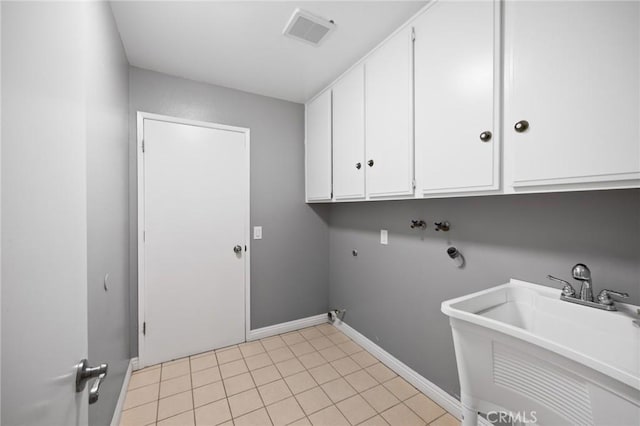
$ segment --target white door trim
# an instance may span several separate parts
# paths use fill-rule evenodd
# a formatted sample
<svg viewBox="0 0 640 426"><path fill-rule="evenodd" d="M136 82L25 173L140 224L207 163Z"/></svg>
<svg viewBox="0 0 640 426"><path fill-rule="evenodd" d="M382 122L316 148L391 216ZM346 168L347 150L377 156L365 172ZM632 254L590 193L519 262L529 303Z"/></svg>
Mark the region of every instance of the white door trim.
<svg viewBox="0 0 640 426"><path fill-rule="evenodd" d="M147 366L144 343L143 326L145 319L145 246L141 243L144 238L143 234L145 229L144 214L145 210L144 201L144 163L143 159L144 119L149 119L167 122L243 133L246 139L247 183L245 241L247 247L244 258L245 262L245 342L250 331L250 217L250 129L194 120L185 119L145 112L137 111L137 143L136 147L137 153L137 223L138 227L137 238L138 278L137 282L138 286L138 369Z"/></svg>

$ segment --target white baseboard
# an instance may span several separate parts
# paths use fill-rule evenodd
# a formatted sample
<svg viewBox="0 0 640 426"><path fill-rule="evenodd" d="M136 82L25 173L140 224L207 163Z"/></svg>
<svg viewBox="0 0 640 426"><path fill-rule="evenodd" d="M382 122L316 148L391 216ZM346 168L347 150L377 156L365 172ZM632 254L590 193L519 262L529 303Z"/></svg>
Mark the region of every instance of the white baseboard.
<svg viewBox="0 0 640 426"><path fill-rule="evenodd" d="M135 371L139 370L140 368L139 362L139 358L137 357L133 357L130 362L132 366L132 370Z"/></svg>
<svg viewBox="0 0 640 426"><path fill-rule="evenodd" d="M133 363L134 359L131 359L128 366L122 385L119 397L117 403L115 407L114 412L111 423L111 426L119 426L122 412L124 405L127 391L133 369ZM136 362L137 364L137 358L135 358Z"/></svg>
<svg viewBox="0 0 640 426"><path fill-rule="evenodd" d="M328 322L328 318L327 313L278 324L253 330L250 330L246 337L247 341L251 341L297 330L307 327L323 324Z"/></svg>
<svg viewBox="0 0 640 426"><path fill-rule="evenodd" d="M402 362L360 333L342 321L338 320L333 323L333 325L377 358L384 364L435 402L458 419L461 419L462 413L461 403L455 398ZM478 423L481 425L493 425L486 420L478 415Z"/></svg>

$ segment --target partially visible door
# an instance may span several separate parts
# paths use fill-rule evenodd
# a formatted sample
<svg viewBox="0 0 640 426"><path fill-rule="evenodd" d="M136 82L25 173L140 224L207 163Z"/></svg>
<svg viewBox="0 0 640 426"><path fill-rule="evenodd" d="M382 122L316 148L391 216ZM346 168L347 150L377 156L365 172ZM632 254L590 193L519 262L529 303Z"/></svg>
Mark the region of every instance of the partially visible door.
<svg viewBox="0 0 640 426"><path fill-rule="evenodd" d="M243 131L226 128L207 127L146 118L143 123L144 145L144 207L143 250L144 254L143 289L143 330L141 350L142 364L149 365L245 341L245 297L246 237L248 233L248 134Z"/></svg>
<svg viewBox="0 0 640 426"><path fill-rule="evenodd" d="M354 69L333 87L333 183L335 200L365 198L365 137L364 132L365 121L364 98L364 66L361 65Z"/></svg>
<svg viewBox="0 0 640 426"><path fill-rule="evenodd" d="M2 425L86 425L88 421L88 388L76 393L76 366L87 354L87 202L86 95L84 61L86 7L80 2L2 2L2 315Z"/></svg>
<svg viewBox="0 0 640 426"><path fill-rule="evenodd" d="M500 5L490 0L473 1L438 1L415 21L415 109L416 173L418 188L422 193L456 192L498 189L499 145L494 124L494 85L497 70L495 58L500 54L494 39L499 32L496 27L496 9Z"/></svg>
<svg viewBox="0 0 640 426"><path fill-rule="evenodd" d="M412 64L412 28L405 28L373 53L366 63L365 103L366 107L366 190L369 197L409 196L413 194L413 140L412 101L413 97Z"/></svg>

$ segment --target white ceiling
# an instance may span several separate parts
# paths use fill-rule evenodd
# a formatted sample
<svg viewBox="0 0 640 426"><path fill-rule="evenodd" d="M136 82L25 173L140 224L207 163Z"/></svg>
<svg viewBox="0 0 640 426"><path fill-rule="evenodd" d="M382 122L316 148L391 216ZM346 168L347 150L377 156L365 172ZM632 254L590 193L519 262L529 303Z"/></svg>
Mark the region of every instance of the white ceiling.
<svg viewBox="0 0 640 426"><path fill-rule="evenodd" d="M427 1L225 1L188 2L184 1L116 1L111 5L130 65L195 80L297 102L304 102L321 90L392 32L424 5ZM318 48L283 36L282 31L291 15L297 7L335 21L337 28Z"/></svg>

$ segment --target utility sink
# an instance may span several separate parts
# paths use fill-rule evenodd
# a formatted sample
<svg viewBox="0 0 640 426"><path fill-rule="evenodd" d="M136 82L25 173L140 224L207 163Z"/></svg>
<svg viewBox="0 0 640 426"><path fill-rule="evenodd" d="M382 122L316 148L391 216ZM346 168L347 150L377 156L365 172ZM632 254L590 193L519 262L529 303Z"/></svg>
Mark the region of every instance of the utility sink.
<svg viewBox="0 0 640 426"><path fill-rule="evenodd" d="M475 424L477 412L506 411L540 424L571 424L640 425L640 347L639 306L617 303L618 311L606 311L561 301L560 290L512 279L509 283L441 303L443 312L450 317L462 392L461 397L465 415L465 424Z"/></svg>

